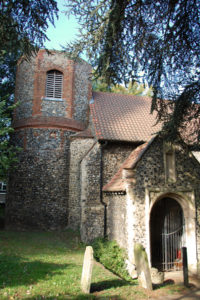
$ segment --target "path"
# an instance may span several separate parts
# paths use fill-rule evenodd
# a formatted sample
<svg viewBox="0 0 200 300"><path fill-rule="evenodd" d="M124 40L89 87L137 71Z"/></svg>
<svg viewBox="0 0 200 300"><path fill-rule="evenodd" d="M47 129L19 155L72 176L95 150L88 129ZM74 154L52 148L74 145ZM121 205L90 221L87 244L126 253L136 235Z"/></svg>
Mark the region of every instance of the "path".
<svg viewBox="0 0 200 300"><path fill-rule="evenodd" d="M195 277L190 277L189 279L189 283L190 287L188 289L184 289L182 292L171 295L167 295L160 297L154 299L156 300L196 300L196 299L200 300L200 279L199 279ZM183 285L183 277L182 272L168 272L167 274L166 272L165 280L172 280L177 284Z"/></svg>

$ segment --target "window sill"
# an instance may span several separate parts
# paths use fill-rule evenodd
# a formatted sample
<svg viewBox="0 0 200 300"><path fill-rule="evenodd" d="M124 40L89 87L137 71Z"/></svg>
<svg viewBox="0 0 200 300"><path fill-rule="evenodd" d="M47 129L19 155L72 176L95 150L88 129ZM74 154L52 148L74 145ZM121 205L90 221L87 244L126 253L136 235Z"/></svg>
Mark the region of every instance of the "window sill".
<svg viewBox="0 0 200 300"><path fill-rule="evenodd" d="M61 98L53 98L43 97L42 100L53 101L59 102L63 102L65 100Z"/></svg>

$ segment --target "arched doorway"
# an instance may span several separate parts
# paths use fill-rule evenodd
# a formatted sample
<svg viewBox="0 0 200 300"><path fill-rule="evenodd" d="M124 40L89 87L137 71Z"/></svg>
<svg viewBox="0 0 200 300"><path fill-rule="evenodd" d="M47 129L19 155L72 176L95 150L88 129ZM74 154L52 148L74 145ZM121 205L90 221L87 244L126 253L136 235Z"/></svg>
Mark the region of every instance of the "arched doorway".
<svg viewBox="0 0 200 300"><path fill-rule="evenodd" d="M150 221L151 243L151 258L152 266L157 268L163 271L175 270L179 270L182 268L181 249L183 245L184 231L184 218L182 209L180 205L177 201L172 198L166 197L156 202L153 207L151 211Z"/></svg>

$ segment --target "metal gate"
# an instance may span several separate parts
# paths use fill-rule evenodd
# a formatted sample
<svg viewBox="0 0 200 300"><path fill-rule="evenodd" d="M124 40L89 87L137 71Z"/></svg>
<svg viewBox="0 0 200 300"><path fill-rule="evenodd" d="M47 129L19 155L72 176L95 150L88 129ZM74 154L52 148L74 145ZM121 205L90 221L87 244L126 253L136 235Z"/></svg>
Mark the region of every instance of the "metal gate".
<svg viewBox="0 0 200 300"><path fill-rule="evenodd" d="M151 215L151 261L153 266L163 271L178 270L182 269L182 256L181 249L184 245L184 219L182 209L179 203L175 200L171 198L163 198L155 204L152 210Z"/></svg>
<svg viewBox="0 0 200 300"><path fill-rule="evenodd" d="M164 218L164 222L161 235L162 253L162 267L163 271L176 270L181 270L182 268L182 256L181 249L183 245L184 229L183 218L181 209L177 209L177 207L174 207L174 210L172 207L170 211L167 211Z"/></svg>

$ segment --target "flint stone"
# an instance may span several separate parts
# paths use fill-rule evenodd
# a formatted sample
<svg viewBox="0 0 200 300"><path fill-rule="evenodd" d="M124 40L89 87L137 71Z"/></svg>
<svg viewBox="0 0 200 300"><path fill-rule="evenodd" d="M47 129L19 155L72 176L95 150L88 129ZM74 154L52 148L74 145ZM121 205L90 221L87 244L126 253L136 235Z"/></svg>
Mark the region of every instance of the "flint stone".
<svg viewBox="0 0 200 300"><path fill-rule="evenodd" d="M92 276L93 262L93 249L91 246L87 246L85 251L83 265L81 281L81 288L84 293L90 293L91 280Z"/></svg>

